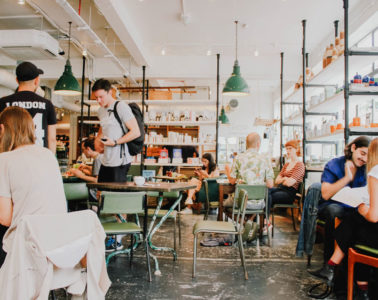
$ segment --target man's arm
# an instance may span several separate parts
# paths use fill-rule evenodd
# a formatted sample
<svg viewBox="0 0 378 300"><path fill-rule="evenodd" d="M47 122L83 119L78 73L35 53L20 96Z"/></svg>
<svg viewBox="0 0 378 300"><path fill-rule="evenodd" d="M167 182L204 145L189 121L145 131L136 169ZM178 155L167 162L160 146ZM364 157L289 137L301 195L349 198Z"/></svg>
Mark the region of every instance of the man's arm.
<svg viewBox="0 0 378 300"><path fill-rule="evenodd" d="M229 165L227 163L225 166L225 173L227 176L229 182L233 185L236 183L237 179L231 176L231 170Z"/></svg>
<svg viewBox="0 0 378 300"><path fill-rule="evenodd" d="M0 223L1 225L9 227L11 223L13 211L13 207L12 203L11 198L4 197L0 197Z"/></svg>
<svg viewBox="0 0 378 300"><path fill-rule="evenodd" d="M56 151L56 142L57 144L56 137L56 126L55 124L53 125L48 125L48 147L55 155Z"/></svg>
<svg viewBox="0 0 378 300"><path fill-rule="evenodd" d="M96 177L87 175L85 174L81 171L77 169L71 169L70 172L76 177L88 182L92 182L96 183L97 181L97 175Z"/></svg>
<svg viewBox="0 0 378 300"><path fill-rule="evenodd" d="M328 200L332 197L341 189L346 186L349 182L353 180L356 173L356 168L352 162L348 160L345 164L345 176L337 181L333 183L325 182L322 183L321 187L321 191L322 197L324 200Z"/></svg>
<svg viewBox="0 0 378 300"><path fill-rule="evenodd" d="M123 144L131 141L137 138L141 135L138 124L135 118L133 118L125 122L125 124L128 130L128 132L116 141L118 145L119 144ZM114 146L116 142L108 138L106 141L102 141L105 146Z"/></svg>

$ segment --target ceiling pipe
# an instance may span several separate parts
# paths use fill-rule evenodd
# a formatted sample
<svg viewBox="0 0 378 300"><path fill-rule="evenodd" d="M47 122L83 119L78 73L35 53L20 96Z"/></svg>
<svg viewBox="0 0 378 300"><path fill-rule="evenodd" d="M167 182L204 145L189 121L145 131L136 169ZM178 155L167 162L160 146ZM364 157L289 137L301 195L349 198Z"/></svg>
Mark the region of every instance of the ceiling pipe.
<svg viewBox="0 0 378 300"><path fill-rule="evenodd" d="M62 28L50 17L37 5L31 0L26 0L27 3L38 13L44 18L54 27L61 33L66 34L64 35L68 36L68 31L65 31L67 30ZM81 51L86 50L86 49L78 40L73 37L71 37L71 42ZM91 52L87 51L87 55L92 59L94 59L95 58Z"/></svg>
<svg viewBox="0 0 378 300"><path fill-rule="evenodd" d="M137 84L136 80L132 77L127 69L123 65L121 62L106 45L90 27L86 22L75 10L66 0L55 0L58 5L67 13L69 14L75 24L80 27L88 27L85 29L94 41L98 45L103 47L105 51L109 54L109 58L110 56L114 62L115 61L119 68L122 72L124 76L128 76L129 80L135 84Z"/></svg>

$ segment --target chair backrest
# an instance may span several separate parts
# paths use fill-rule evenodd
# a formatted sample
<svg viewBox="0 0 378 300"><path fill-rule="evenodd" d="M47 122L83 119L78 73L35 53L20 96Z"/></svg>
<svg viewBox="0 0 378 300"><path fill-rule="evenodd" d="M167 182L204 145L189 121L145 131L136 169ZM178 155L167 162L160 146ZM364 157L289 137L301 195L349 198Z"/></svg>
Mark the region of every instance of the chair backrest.
<svg viewBox="0 0 378 300"><path fill-rule="evenodd" d="M237 184L235 190L235 198L239 197L238 196L239 191L242 189L246 190L246 191L248 195L248 200L256 200L265 199L267 196L267 188L265 184L257 185Z"/></svg>
<svg viewBox="0 0 378 300"><path fill-rule="evenodd" d="M207 203L211 202L211 200L215 200L218 201L219 197L219 185L217 181L220 178L207 178L203 180L205 193L206 200L206 204Z"/></svg>
<svg viewBox="0 0 378 300"><path fill-rule="evenodd" d="M64 190L66 198L67 201L80 200L88 200L89 195L88 194L88 189L85 182L80 182L78 183L64 183Z"/></svg>
<svg viewBox="0 0 378 300"><path fill-rule="evenodd" d="M145 202L145 198L146 192L102 192L101 197L102 200L99 212L101 214L133 214L144 213Z"/></svg>
<svg viewBox="0 0 378 300"><path fill-rule="evenodd" d="M238 231L242 232L243 228L244 219L247 205L248 199L248 194L246 190L244 189L240 189L238 195L236 199L235 197L235 203L236 201L239 208L240 208L237 213L237 219L236 217L237 227Z"/></svg>

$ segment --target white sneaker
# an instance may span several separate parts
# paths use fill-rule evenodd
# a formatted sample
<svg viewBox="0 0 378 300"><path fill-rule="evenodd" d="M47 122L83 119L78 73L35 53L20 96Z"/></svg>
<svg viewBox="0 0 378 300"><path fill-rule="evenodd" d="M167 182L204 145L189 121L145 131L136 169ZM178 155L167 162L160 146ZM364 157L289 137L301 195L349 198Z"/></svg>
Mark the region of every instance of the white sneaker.
<svg viewBox="0 0 378 300"><path fill-rule="evenodd" d="M193 214L193 212L191 208L187 207L185 209L181 210L181 214Z"/></svg>
<svg viewBox="0 0 378 300"><path fill-rule="evenodd" d="M264 237L265 236L268 235L269 232L270 236L273 229L273 226L270 222L269 224L264 226L263 229L262 233Z"/></svg>
<svg viewBox="0 0 378 300"><path fill-rule="evenodd" d="M191 198L187 198L185 201L185 205L192 205L193 204L193 200Z"/></svg>

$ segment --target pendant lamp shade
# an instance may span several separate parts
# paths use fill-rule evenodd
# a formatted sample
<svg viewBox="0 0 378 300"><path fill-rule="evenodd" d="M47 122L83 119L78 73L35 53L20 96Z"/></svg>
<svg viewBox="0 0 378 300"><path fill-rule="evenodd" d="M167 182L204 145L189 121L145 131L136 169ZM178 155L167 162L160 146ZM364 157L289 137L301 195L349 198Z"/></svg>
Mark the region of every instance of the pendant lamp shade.
<svg viewBox="0 0 378 300"><path fill-rule="evenodd" d="M237 37L237 29L238 21L235 21L236 27L236 48L235 46L236 57L233 68L233 71L230 78L227 80L222 92L224 94L222 95L233 96L245 96L249 94L250 93L249 88L247 83L241 76L240 71L240 67L238 62L237 47L238 42Z"/></svg>
<svg viewBox="0 0 378 300"><path fill-rule="evenodd" d="M221 114L219 116L219 120L221 123L222 124L229 124L229 120L225 112L224 106L222 106L221 110Z"/></svg>
<svg viewBox="0 0 378 300"><path fill-rule="evenodd" d="M72 72L72 68L69 59L67 59L64 71L62 75L58 80L55 86L54 91L55 93L60 95L69 96L80 95L81 93L81 89L79 84L77 80L74 76Z"/></svg>
<svg viewBox="0 0 378 300"><path fill-rule="evenodd" d="M69 22L69 38L68 53L68 57L65 66L64 71L62 75L58 80L56 84L54 89L54 93L57 94L67 96L71 96L80 95L81 93L81 89L79 84L77 80L74 76L72 72L72 67L70 61L70 45L71 27L71 23L73 22Z"/></svg>
<svg viewBox="0 0 378 300"><path fill-rule="evenodd" d="M238 61L239 60L235 60L231 77L227 80L225 85L223 89L223 95L232 96L245 96L249 94L249 87L247 83L241 76L240 71L240 67Z"/></svg>

